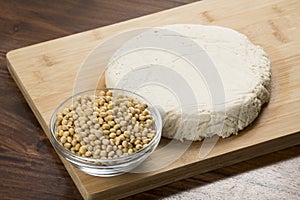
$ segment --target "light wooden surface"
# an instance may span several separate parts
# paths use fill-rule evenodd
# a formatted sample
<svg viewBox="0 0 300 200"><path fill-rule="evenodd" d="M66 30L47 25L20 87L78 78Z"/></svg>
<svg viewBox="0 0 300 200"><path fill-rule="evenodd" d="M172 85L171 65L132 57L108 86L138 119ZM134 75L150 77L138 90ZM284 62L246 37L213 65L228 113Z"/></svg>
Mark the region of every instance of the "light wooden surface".
<svg viewBox="0 0 300 200"><path fill-rule="evenodd" d="M127 174L112 178L100 178L87 175L74 168L63 160L66 167L78 188L85 199L100 198L118 198L129 195L162 185L170 182L245 160L260 155L295 145L300 143L300 115L299 107L300 98L299 83L300 71L296 68L300 64L299 17L300 2L296 1L255 1L245 0L237 2L231 0L226 2L214 1L199 2L170 10L132 20L43 43L9 52L7 56L10 71L46 133L49 134L48 127L50 116L59 103L72 94L73 84L79 67L89 53L100 41L113 34L129 28L141 27L177 23L214 24L233 28L247 35L254 43L262 46L269 55L272 62L272 94L270 103L266 106L258 119L248 128L239 135L220 141L206 159L202 160L198 159L199 143L195 143L177 162L157 172L146 174ZM119 193L112 192L117 188Z"/></svg>

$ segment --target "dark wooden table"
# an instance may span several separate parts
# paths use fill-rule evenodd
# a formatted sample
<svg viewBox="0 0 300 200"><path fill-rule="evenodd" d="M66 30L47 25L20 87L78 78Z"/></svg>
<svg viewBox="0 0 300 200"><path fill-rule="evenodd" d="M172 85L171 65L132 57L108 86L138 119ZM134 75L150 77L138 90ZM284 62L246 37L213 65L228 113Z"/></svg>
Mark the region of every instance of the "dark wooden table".
<svg viewBox="0 0 300 200"><path fill-rule="evenodd" d="M18 48L103 26L126 20L192 2L195 0L132 0L128 1L118 0L108 1L60 0L25 0L0 0L0 7L0 138L0 156L1 160L0 171L0 199L81 199L81 196L58 157L15 83L7 70L5 56L8 51ZM300 199L300 145L292 148L284 150L238 164L203 174L126 198L129 199L144 198L149 199L163 198L168 199L224 199L248 198L279 199Z"/></svg>

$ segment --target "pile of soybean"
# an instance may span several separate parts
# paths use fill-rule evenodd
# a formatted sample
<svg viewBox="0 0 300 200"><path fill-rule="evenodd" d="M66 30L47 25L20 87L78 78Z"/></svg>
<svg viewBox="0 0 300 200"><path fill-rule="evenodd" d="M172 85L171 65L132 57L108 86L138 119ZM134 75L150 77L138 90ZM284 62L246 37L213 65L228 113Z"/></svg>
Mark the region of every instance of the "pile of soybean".
<svg viewBox="0 0 300 200"><path fill-rule="evenodd" d="M101 91L97 94L80 96L75 97L72 105L63 109L56 114L56 123L55 136L58 142L68 150L78 155L85 157L104 159L111 159L129 155L146 147L154 137L156 133L154 124L154 120L148 108L147 104L136 99L123 95L113 94L113 91Z"/></svg>

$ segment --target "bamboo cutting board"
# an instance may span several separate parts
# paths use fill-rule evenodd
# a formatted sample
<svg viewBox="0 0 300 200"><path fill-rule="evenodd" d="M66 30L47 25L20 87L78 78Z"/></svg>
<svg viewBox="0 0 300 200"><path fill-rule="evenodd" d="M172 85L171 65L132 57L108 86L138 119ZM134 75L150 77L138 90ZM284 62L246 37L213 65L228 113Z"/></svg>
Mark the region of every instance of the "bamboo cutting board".
<svg viewBox="0 0 300 200"><path fill-rule="evenodd" d="M144 174L127 174L111 178L92 177L83 173L69 164L62 158L63 163L80 191L84 199L120 198L140 192L197 174L242 161L288 147L300 144L300 22L300 0L243 0L239 1L231 0L224 1L218 0L209 0L191 4L116 24L15 50L7 54L7 62L9 70L46 133L49 137L49 120L54 110L63 100L72 95L75 78L80 66L90 52L101 41L119 32L132 28L156 26L177 23L211 24L229 27L247 35L253 43L262 46L269 55L272 62L272 91L271 100L259 117L252 125L238 135L227 139L219 140L215 147L206 158L200 159L198 155L201 142L196 142L173 164L158 171Z"/></svg>

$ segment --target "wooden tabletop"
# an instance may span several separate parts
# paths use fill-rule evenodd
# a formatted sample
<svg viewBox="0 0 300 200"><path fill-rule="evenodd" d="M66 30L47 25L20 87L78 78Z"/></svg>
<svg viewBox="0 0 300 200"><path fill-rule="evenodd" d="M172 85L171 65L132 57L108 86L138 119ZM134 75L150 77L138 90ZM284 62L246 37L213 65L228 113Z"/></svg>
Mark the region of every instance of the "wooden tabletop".
<svg viewBox="0 0 300 200"><path fill-rule="evenodd" d="M194 0L135 0L125 1L121 0L103 1L65 0L43 1L35 0L27 1L0 1L0 105L0 154L1 159L0 172L0 199L81 199L80 194L68 174L15 83L7 70L5 54L10 50L34 44L72 34L118 22L192 2ZM183 180L155 189L126 198L128 199L236 199L240 198L247 199L300 199L300 145L287 149L231 166L226 167L207 173Z"/></svg>

